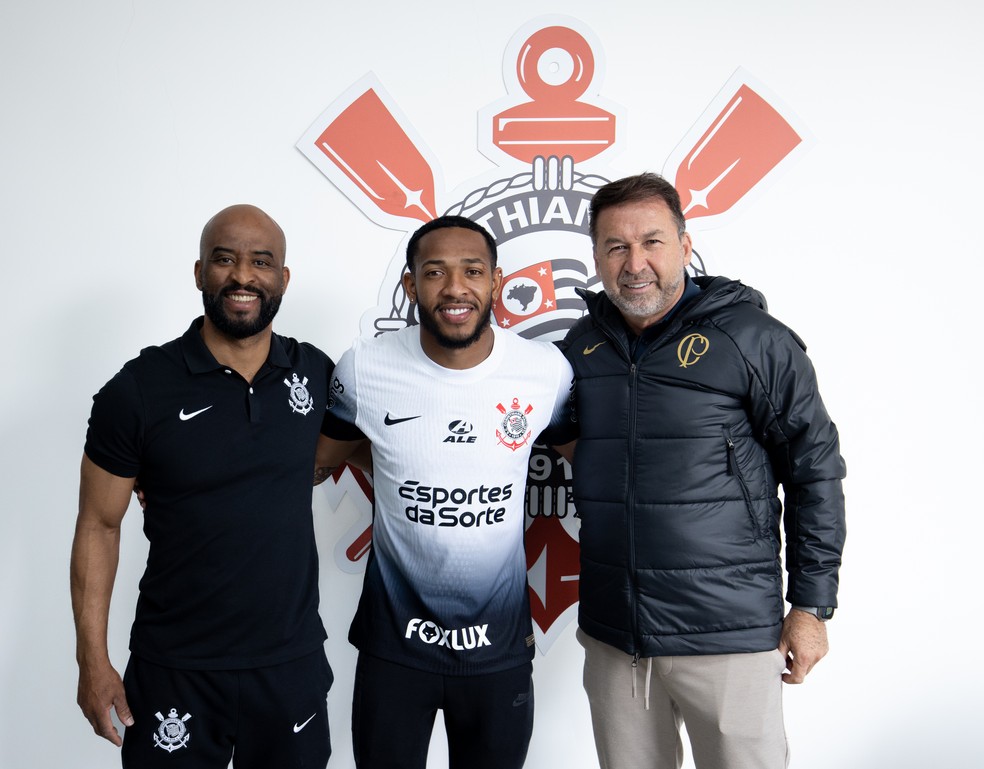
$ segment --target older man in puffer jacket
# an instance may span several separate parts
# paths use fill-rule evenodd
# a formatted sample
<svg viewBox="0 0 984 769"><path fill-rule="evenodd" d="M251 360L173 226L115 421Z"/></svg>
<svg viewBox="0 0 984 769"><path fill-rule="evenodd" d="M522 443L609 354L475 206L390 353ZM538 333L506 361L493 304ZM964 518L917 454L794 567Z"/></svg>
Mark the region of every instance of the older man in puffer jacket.
<svg viewBox="0 0 984 769"><path fill-rule="evenodd" d="M589 698L599 759L605 769L677 769L683 759L679 725L685 722L698 769L783 768L789 760L781 707L781 682L800 683L827 651L825 622L834 614L845 526L841 480L845 474L836 431L819 395L814 370L797 335L769 315L761 293L722 277L688 277L692 246L675 188L653 173L610 182L596 193L590 209L595 265L605 293L584 293L589 313L572 327L562 346L576 373L574 497L582 520L579 637L585 649L584 684ZM788 615L784 606L780 522L785 533ZM783 485L785 510L776 493Z"/></svg>

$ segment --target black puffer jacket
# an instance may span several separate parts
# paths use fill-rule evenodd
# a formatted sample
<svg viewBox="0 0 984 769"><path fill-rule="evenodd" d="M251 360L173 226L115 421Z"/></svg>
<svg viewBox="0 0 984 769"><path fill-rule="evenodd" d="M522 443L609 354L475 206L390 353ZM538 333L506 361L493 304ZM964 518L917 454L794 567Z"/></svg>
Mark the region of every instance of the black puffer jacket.
<svg viewBox="0 0 984 769"><path fill-rule="evenodd" d="M783 518L788 600L795 605L836 606L838 572L846 530L841 479L846 475L836 432L818 393L814 370L797 335L767 314L762 295L736 281L720 278L697 278L702 293L678 311L635 365L630 361L628 336L617 310L604 294L584 294L590 313L573 326L562 345L577 374L576 403L581 432L574 459L574 492L581 523L580 625L591 637L642 657L766 651L777 647L784 612L779 518ZM777 495L777 484L784 486L785 512Z"/></svg>

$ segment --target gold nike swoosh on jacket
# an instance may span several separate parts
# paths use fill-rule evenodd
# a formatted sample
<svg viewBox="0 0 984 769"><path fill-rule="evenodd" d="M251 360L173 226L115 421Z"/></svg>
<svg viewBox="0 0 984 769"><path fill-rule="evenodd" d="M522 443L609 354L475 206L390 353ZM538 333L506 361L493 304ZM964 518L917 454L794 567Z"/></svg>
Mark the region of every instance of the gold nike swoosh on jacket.
<svg viewBox="0 0 984 769"><path fill-rule="evenodd" d="M597 348L606 343L606 341L602 341L590 347L585 347L583 351L583 355L589 355L593 353Z"/></svg>

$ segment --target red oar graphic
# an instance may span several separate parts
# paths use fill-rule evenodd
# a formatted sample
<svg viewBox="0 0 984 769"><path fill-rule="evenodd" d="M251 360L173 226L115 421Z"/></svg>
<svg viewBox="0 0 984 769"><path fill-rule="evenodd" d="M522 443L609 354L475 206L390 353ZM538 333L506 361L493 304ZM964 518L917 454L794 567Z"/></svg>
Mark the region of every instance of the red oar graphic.
<svg viewBox="0 0 984 769"><path fill-rule="evenodd" d="M762 96L763 88L748 84L748 74L738 71L679 146L690 148L676 166L675 185L680 194L682 207L688 222L703 217L715 217L729 212L753 190L761 189L763 180L797 149L808 135L803 127L794 127L795 119L790 113L783 114L773 101ZM672 158L667 167L673 169Z"/></svg>
<svg viewBox="0 0 984 769"><path fill-rule="evenodd" d="M525 535L531 614L533 620L544 635L549 635L551 628L560 616L578 601L579 579L579 545L565 530L560 520L554 517L536 517L527 528Z"/></svg>
<svg viewBox="0 0 984 769"><path fill-rule="evenodd" d="M374 491L371 481L365 472L355 466L346 463L336 468L331 477L331 482L337 485L346 469L350 472L359 488L371 505L374 499ZM371 524L362 530L350 543L345 549L345 556L351 563L356 563L367 555L371 545L372 535L372 528Z"/></svg>
<svg viewBox="0 0 984 769"><path fill-rule="evenodd" d="M436 187L432 165L425 156L420 142L412 138L413 129L374 76L370 74L363 78L331 105L308 130L298 143L298 148L368 216L381 225L401 229L415 229L417 225L406 220L428 221L437 215Z"/></svg>

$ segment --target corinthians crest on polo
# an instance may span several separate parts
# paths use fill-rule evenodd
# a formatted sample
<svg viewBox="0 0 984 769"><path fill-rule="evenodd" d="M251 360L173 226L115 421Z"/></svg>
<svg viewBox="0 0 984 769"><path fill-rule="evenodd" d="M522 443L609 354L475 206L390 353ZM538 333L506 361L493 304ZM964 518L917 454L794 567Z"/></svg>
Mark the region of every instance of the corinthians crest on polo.
<svg viewBox="0 0 984 769"><path fill-rule="evenodd" d="M495 238L504 275L500 296L493 306L494 322L526 337L554 341L562 338L571 324L586 311L576 288L596 289L588 230L588 207L595 190L615 176L597 165L613 146L625 147L626 110L602 98L604 59L601 43L580 20L554 15L534 19L519 29L506 47L502 68L507 94L478 112L478 148L500 167L449 192L443 188L438 161L373 72L365 75L330 105L297 142L297 148L376 224L410 234L422 224L443 213L463 215L484 226ZM689 227L723 223L793 156L806 146L806 133L764 88L739 68L669 157L664 174L679 190ZM570 466L552 451L534 445L526 501L526 545L531 604L537 645L545 652L576 613L578 569L578 518L570 497ZM362 316L362 333L369 337L417 324L416 308L402 287L405 241L390 259L377 306ZM328 483L364 490L363 517L336 550L341 558L364 558L371 533L371 484L357 469L347 468L358 483L350 485L339 473ZM499 442L515 448L536 436L519 436L521 407L504 415ZM690 273L704 274L703 260L695 252ZM340 569L351 571L350 563L340 562Z"/></svg>
<svg viewBox="0 0 984 769"><path fill-rule="evenodd" d="M307 415L313 408L314 402L306 386L308 378L299 379L297 374L293 372L291 380L284 378L284 383L290 389L290 398L288 402L292 410L303 415Z"/></svg>

